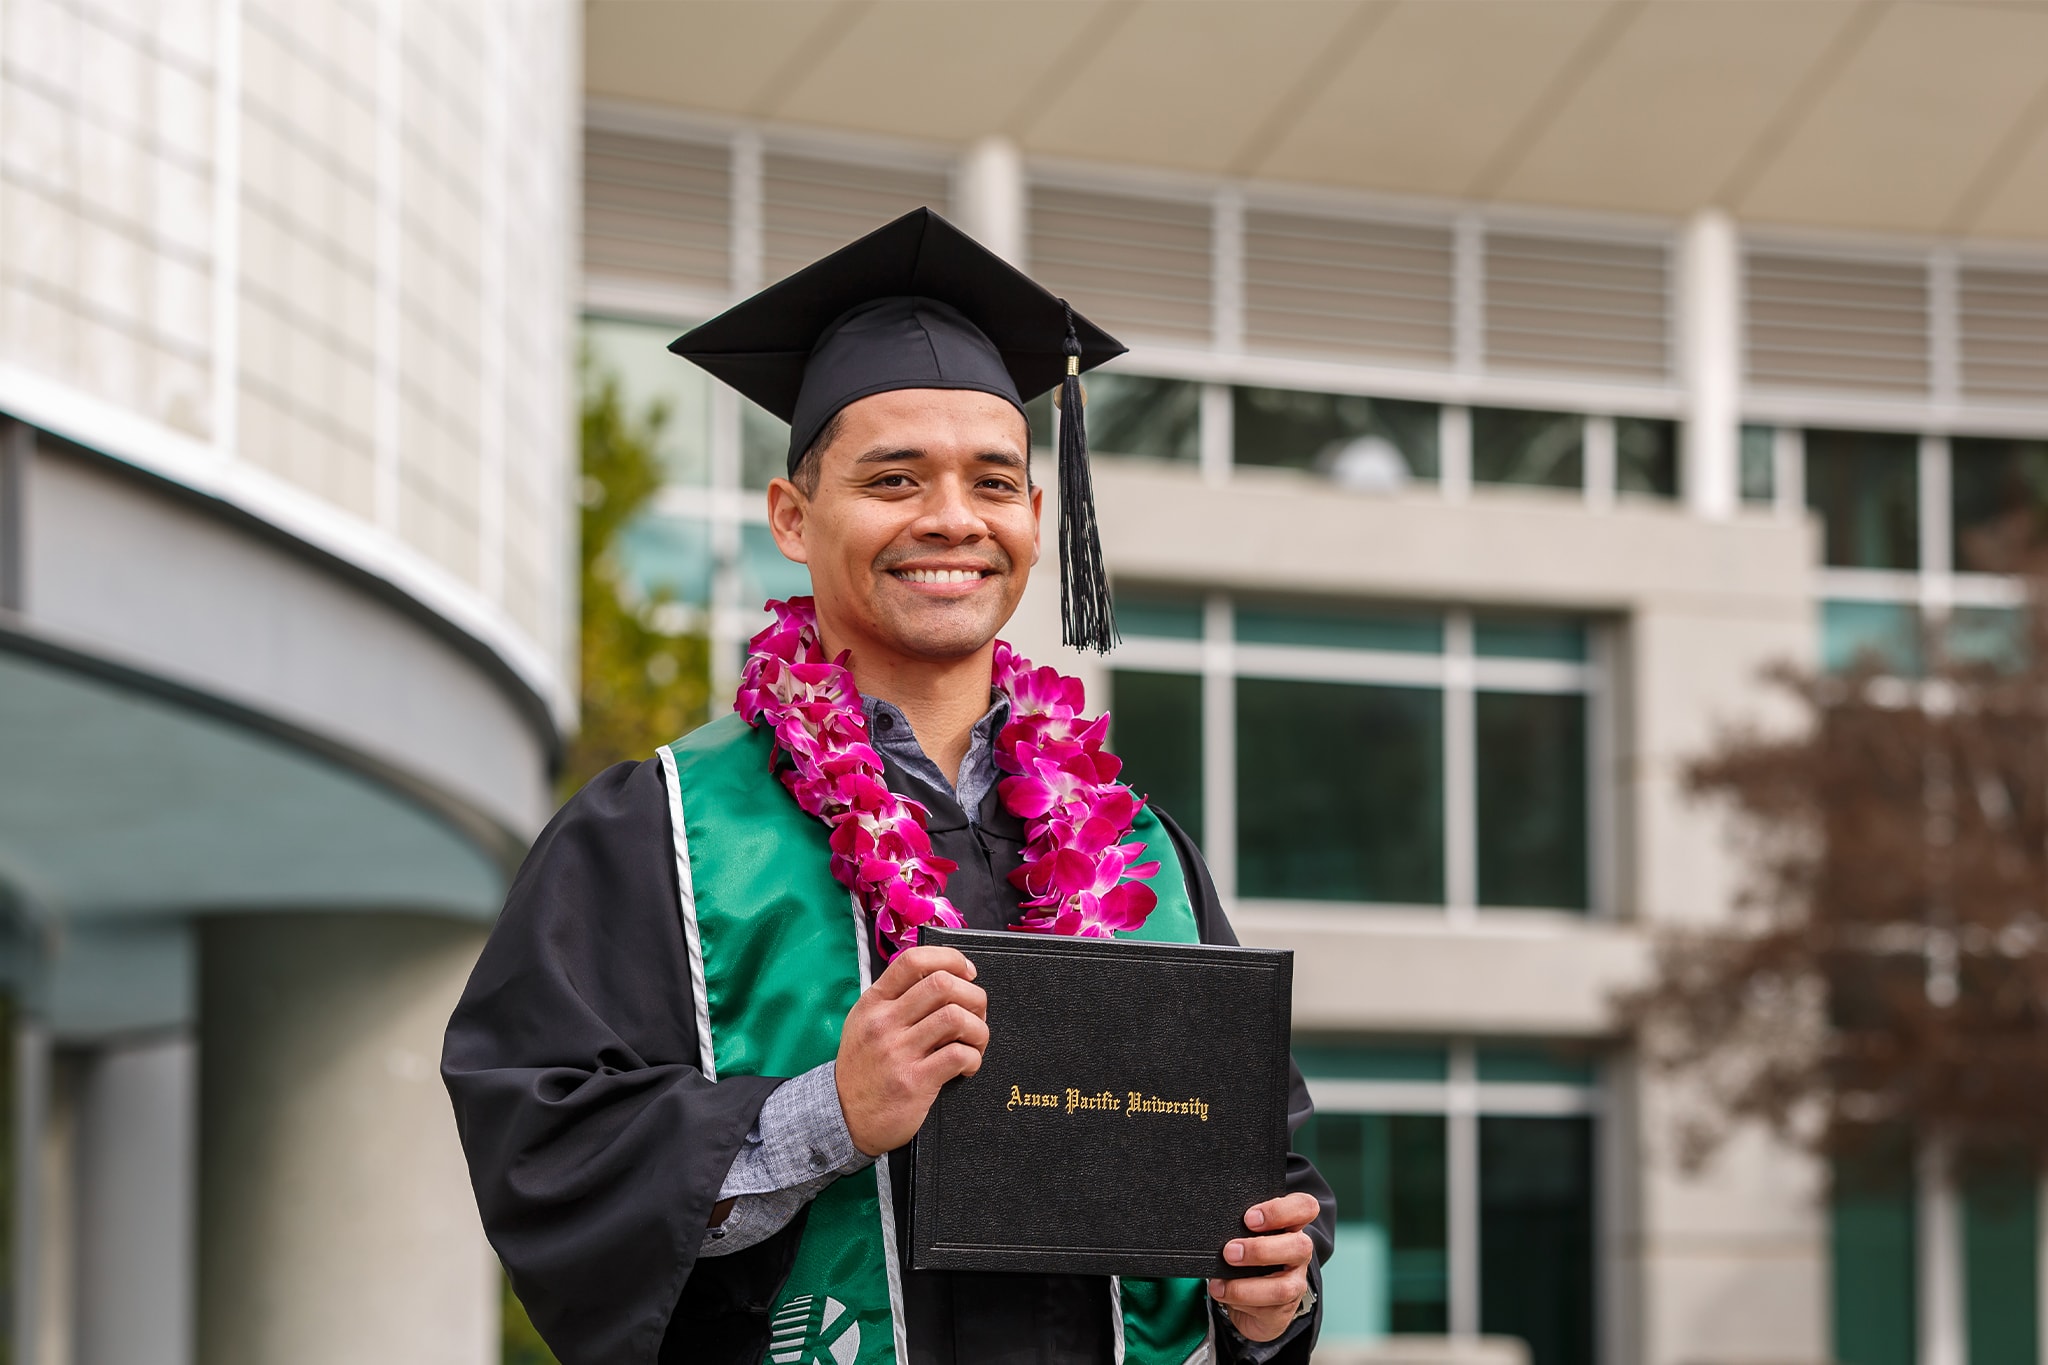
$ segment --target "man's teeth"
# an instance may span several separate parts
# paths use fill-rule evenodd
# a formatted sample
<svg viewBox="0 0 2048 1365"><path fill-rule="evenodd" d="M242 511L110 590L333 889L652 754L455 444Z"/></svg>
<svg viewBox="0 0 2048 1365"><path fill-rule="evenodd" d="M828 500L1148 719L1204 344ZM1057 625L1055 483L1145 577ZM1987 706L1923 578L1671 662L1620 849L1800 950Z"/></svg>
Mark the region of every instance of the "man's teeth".
<svg viewBox="0 0 2048 1365"><path fill-rule="evenodd" d="M978 581L983 575L980 571L949 569L907 569L898 571L899 576L906 581L916 583L947 584L959 584Z"/></svg>

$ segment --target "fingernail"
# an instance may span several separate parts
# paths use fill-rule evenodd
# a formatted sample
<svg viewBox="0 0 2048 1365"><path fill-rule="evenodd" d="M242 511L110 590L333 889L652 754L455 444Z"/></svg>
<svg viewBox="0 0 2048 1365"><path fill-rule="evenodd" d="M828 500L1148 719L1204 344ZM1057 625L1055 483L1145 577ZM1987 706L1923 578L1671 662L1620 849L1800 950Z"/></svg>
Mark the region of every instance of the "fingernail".
<svg viewBox="0 0 2048 1365"><path fill-rule="evenodd" d="M1225 1258L1233 1263L1242 1262L1245 1252L1243 1243L1233 1241L1226 1246L1225 1253Z"/></svg>
<svg viewBox="0 0 2048 1365"><path fill-rule="evenodd" d="M1245 1220L1248 1226L1254 1229L1262 1228L1265 1224L1265 1215L1261 1209L1255 1208L1247 1213Z"/></svg>
<svg viewBox="0 0 2048 1365"><path fill-rule="evenodd" d="M1208 1289L1212 1297L1220 1297L1223 1291L1223 1281L1216 1279L1212 1279L1208 1281Z"/></svg>

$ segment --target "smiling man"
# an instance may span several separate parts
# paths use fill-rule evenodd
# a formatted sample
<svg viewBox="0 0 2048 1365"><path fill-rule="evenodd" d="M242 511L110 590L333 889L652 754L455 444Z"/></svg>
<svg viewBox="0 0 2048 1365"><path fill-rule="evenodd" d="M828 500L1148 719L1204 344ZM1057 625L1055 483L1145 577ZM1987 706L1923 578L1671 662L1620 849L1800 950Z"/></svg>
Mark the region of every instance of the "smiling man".
<svg viewBox="0 0 2048 1365"><path fill-rule="evenodd" d="M1200 854L1168 816L1138 801L1101 752L1102 728L1077 713L1079 686L1021 662L997 641L1038 561L1044 493L1032 476L1025 400L1059 383L1077 407L1079 373L1123 348L935 215L920 209L682 337L674 348L791 422L790 473L768 490L769 521L782 552L809 568L815 597L770 605L776 622L755 640L736 714L712 722L644 763L615 766L571 799L534 846L449 1029L443 1063L486 1227L536 1325L565 1363L688 1361L853 1365L1172 1365L1200 1359L1305 1365L1315 1338L1317 1264L1328 1255L1334 1208L1327 1185L1304 1158L1288 1157L1289 1193L1250 1209L1224 1257L1263 1275L1205 1282L917 1271L908 1262L908 1146L942 1085L977 1069L993 1028L972 963L955 950L914 946L920 924L1108 935L1144 921L1150 937L1234 943ZM1114 640L1077 429L1067 431L1061 457L1063 597L1070 641L1104 649ZM1292 1075L1291 1128L1311 1113L1299 1073Z"/></svg>

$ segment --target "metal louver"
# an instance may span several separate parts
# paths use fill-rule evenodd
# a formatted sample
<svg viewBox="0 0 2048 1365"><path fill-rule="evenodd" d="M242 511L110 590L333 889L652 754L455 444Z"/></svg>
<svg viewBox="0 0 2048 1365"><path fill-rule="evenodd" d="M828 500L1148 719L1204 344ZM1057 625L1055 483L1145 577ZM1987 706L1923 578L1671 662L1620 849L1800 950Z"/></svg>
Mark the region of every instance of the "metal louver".
<svg viewBox="0 0 2048 1365"><path fill-rule="evenodd" d="M925 205L945 214L949 208L950 176L941 168L922 169L857 163L769 151L763 162L763 284L775 282L911 210Z"/></svg>
<svg viewBox="0 0 2048 1365"><path fill-rule="evenodd" d="M584 157L584 261L590 273L722 294L730 287L730 148L722 143L695 142L591 128L586 133Z"/></svg>
<svg viewBox="0 0 2048 1365"><path fill-rule="evenodd" d="M1604 240L1488 230L1484 250L1484 365L1491 372L1556 372L1665 380L1671 373L1669 249L1663 242Z"/></svg>
<svg viewBox="0 0 2048 1365"><path fill-rule="evenodd" d="M1823 389L1925 394L1930 383L1929 292L1925 264L1819 256L1778 251L1751 251L1745 264L1746 364L1749 381L1760 386L1806 390Z"/></svg>
<svg viewBox="0 0 2048 1365"><path fill-rule="evenodd" d="M1422 363L1449 364L1455 351L1455 246L1448 225L1393 223L1253 209L1246 212L1244 232L1244 336L1248 349L1279 354L1375 355Z"/></svg>
<svg viewBox="0 0 2048 1365"><path fill-rule="evenodd" d="M2048 271L1986 266L1963 266L1959 272L1957 295L1961 389L1967 397L2005 401L2048 401Z"/></svg>
<svg viewBox="0 0 2048 1365"><path fill-rule="evenodd" d="M1212 335L1212 213L1207 203L1147 198L1039 185L1031 191L1028 251L1033 275L1106 329L1127 336L1208 342Z"/></svg>

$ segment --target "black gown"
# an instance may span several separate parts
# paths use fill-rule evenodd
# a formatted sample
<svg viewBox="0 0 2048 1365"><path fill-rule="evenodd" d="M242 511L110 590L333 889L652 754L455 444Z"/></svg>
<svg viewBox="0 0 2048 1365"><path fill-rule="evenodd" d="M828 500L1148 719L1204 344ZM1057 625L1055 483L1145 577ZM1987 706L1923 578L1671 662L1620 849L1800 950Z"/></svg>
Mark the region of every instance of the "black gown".
<svg viewBox="0 0 2048 1365"><path fill-rule="evenodd" d="M448 1028L442 1064L485 1228L536 1326L565 1365L761 1361L767 1348L769 1310L792 1265L805 1217L750 1249L700 1261L697 1254L724 1176L778 1078L732 1076L710 1084L700 1072L661 764L619 764L594 779L557 813L530 851ZM1107 1282L1100 1277L911 1272L902 1273L911 1365L1106 1365L1114 1358ZM1002 929L1021 916L1007 874L1021 862L1022 824L989 793L977 828L954 802L935 798L886 759L888 785L927 804L934 850L960 864L946 891L971 928ZM1203 942L1236 943L1198 851L1161 811L1185 873ZM1321 1263L1330 1253L1335 1208L1328 1184L1303 1156L1289 1154L1288 1188L1314 1194L1323 1212L1309 1231ZM1297 1324L1271 1362L1307 1365L1317 1322ZM1311 1115L1307 1090L1297 1070L1292 1077L1290 1132ZM904 1150L891 1154L895 1189L909 1189ZM1234 1359L1234 1337L1219 1321L1216 1337L1223 1360ZM908 1247L908 1200L898 1200L899 1246Z"/></svg>

